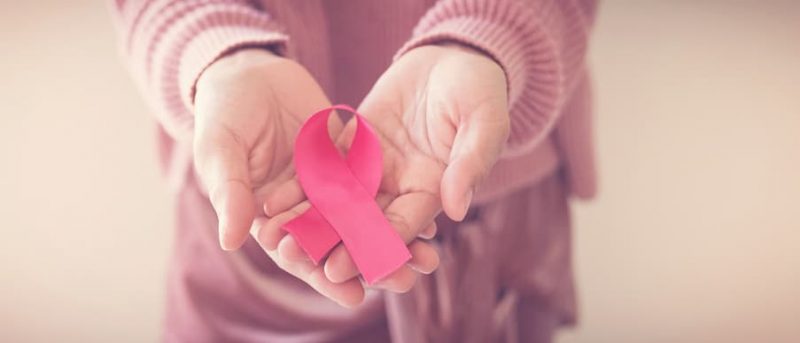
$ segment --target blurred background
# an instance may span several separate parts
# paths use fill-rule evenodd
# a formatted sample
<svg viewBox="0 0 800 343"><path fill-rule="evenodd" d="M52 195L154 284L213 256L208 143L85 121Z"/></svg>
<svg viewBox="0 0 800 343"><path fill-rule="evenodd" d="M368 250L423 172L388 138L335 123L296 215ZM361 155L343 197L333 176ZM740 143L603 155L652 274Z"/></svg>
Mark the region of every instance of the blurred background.
<svg viewBox="0 0 800 343"><path fill-rule="evenodd" d="M601 194L595 201L575 204L576 263L581 313L580 325L559 335L559 343L618 342L800 342L800 1L623 1L603 0L593 37L590 60L595 75L597 139L601 174ZM154 143L155 125L119 60L110 16L101 1L5 1L0 1L0 297L0 342L145 342L158 340L164 297L163 289L172 236L172 200L158 171Z"/></svg>

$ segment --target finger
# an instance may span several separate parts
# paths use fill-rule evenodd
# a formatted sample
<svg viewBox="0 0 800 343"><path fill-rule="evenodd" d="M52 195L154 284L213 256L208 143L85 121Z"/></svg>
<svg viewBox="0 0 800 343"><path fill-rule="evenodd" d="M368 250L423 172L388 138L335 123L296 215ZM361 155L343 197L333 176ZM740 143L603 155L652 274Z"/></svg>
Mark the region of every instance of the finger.
<svg viewBox="0 0 800 343"><path fill-rule="evenodd" d="M282 259L292 262L312 262L311 260L305 252L299 245L292 235L285 235L280 241L277 248L278 253Z"/></svg>
<svg viewBox="0 0 800 343"><path fill-rule="evenodd" d="M408 243L415 239L423 230L429 226L439 211L439 203L435 196L425 192L416 192L402 195L394 199L385 209L385 214L390 223L404 241ZM344 246L339 244L332 252L325 262L325 273L332 282L341 282L357 276L359 273L354 262Z"/></svg>
<svg viewBox="0 0 800 343"><path fill-rule="evenodd" d="M394 272L384 279L376 283L374 287L397 293L404 293L409 291L415 284L418 279L419 274L430 274L439 266L439 259L438 254L433 246L427 242L416 240L409 247L412 253L412 260L406 265Z"/></svg>
<svg viewBox="0 0 800 343"><path fill-rule="evenodd" d="M413 192L397 196L384 210L385 216L401 237L407 244L412 241L433 222L435 218L441 210L441 203L435 194L424 192Z"/></svg>
<svg viewBox="0 0 800 343"><path fill-rule="evenodd" d="M334 283L328 280L324 275L322 267L313 265L310 260L298 262L287 261L281 258L278 251L268 251L267 253L275 262L282 269L306 283L319 293L345 307L352 307L356 306L362 302L365 294L364 287L358 279L353 279L343 283Z"/></svg>
<svg viewBox="0 0 800 343"><path fill-rule="evenodd" d="M408 262L408 266L419 273L426 274L430 274L438 268L440 261L439 255L437 250L431 243L419 240L416 240L409 245L409 249L413 258Z"/></svg>
<svg viewBox="0 0 800 343"><path fill-rule="evenodd" d="M219 129L199 129L196 134L194 145L195 165L198 175L208 191L211 203L218 217L219 237L222 248L226 250L237 249L244 243L256 213L255 201L249 177L247 151L246 147L242 146L230 131Z"/></svg>
<svg viewBox="0 0 800 343"><path fill-rule="evenodd" d="M311 205L307 202L301 202L301 203L273 217L266 219L254 236L264 250L274 250L278 248L278 244L288 233L282 228L288 222L304 213Z"/></svg>
<svg viewBox="0 0 800 343"><path fill-rule="evenodd" d="M433 239L435 236L437 232L437 226L435 221L433 221L427 228L420 233L418 237L420 238L427 239Z"/></svg>
<svg viewBox="0 0 800 343"><path fill-rule="evenodd" d="M264 213L268 216L274 216L287 210L305 200L305 195L296 177L294 177L277 186L271 193L267 195L264 204Z"/></svg>
<svg viewBox="0 0 800 343"><path fill-rule="evenodd" d="M418 278L419 273L411 269L408 265L404 265L385 278L375 283L372 287L398 293L405 293L411 290Z"/></svg>
<svg viewBox="0 0 800 343"><path fill-rule="evenodd" d="M251 225L250 232L251 236L262 246L262 249L266 250L258 238L261 231L268 221L269 219L263 216L256 216Z"/></svg>
<svg viewBox="0 0 800 343"><path fill-rule="evenodd" d="M442 206L445 212L452 220L461 221L466 215L478 184L487 176L500 154L508 136L509 128L507 116L498 116L492 117L488 114L483 116L479 115L468 118L461 123L456 134L448 165L443 174L441 188Z"/></svg>
<svg viewBox="0 0 800 343"><path fill-rule="evenodd" d="M365 295L364 285L357 279L353 279L343 283L334 283L328 280L325 276L322 267L317 267L308 274L305 281L319 293L335 301L345 307L352 308L362 303Z"/></svg>
<svg viewBox="0 0 800 343"><path fill-rule="evenodd" d="M324 263L324 269L326 277L331 281L337 283L343 282L359 275L359 272L349 253L343 244L341 244L336 246Z"/></svg>

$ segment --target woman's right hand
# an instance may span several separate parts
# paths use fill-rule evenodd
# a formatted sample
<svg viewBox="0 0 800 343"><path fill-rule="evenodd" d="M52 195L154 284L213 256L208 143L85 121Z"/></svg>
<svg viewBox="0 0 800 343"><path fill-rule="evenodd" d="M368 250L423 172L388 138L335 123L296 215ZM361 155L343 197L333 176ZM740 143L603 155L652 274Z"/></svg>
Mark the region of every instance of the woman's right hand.
<svg viewBox="0 0 800 343"><path fill-rule="evenodd" d="M260 232L266 220L261 209L264 197L277 185L293 177L292 157L294 140L299 129L307 117L319 110L331 105L321 88L305 68L293 61L275 55L267 50L245 49L221 58L206 69L197 82L194 106L195 117L194 140L194 153L195 167L203 185L207 190L213 207L218 217L220 244L225 250L234 250L241 247L250 232L278 266L307 283L323 295L345 306L353 306L361 302L364 296L364 288L357 279L342 283L333 283L326 278L322 266L316 266L309 260L289 260L281 257L276 247L264 244ZM341 129L341 123L332 119L330 128L334 134Z"/></svg>

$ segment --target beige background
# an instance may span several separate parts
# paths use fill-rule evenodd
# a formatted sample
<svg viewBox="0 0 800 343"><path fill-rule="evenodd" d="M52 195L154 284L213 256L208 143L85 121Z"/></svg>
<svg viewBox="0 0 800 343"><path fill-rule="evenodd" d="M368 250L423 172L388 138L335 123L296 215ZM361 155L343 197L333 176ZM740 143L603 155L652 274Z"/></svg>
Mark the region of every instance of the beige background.
<svg viewBox="0 0 800 343"><path fill-rule="evenodd" d="M558 342L799 342L800 334L800 2L686 1L678 2L607 1L602 5L591 56L597 88L597 122L602 194L596 201L576 205L576 258L582 313L582 325L561 335ZM152 121L117 59L111 24L104 7L93 1L52 1L42 2L0 2L0 238L0 341L121 341L140 342L157 340L163 304L163 285L172 234L170 197L156 167Z"/></svg>

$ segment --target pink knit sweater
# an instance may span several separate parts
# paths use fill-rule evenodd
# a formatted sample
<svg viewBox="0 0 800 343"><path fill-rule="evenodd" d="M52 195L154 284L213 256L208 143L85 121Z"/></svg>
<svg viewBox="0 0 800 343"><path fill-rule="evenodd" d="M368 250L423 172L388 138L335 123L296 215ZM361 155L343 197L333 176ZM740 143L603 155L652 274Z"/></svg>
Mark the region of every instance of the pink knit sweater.
<svg viewBox="0 0 800 343"><path fill-rule="evenodd" d="M357 0L116 0L114 7L124 56L153 109L160 126L159 144L163 164L177 193L175 250L168 279L164 338L167 342L396 342L400 343L485 341L500 342L548 342L557 326L574 322L576 309L572 277L569 214L566 193L587 198L595 194L595 171L591 144L590 89L584 62L588 30L594 14L593 0L419 0L397 1ZM223 252L218 245L214 212L192 173L193 91L195 82L206 67L226 53L244 47L269 48L305 65L334 102L357 106L381 73L399 56L414 47L443 41L458 42L477 48L496 60L507 74L512 131L505 152L475 196L471 219L456 224L440 216L435 243L442 256L438 272L421 278L409 294L371 293L360 307L350 310L340 308L274 265L252 239L236 253Z"/></svg>
<svg viewBox="0 0 800 343"><path fill-rule="evenodd" d="M476 0L410 1L336 0L321 1L171 0L115 0L114 7L123 50L132 72L152 106L162 129L160 143L162 158L173 186L182 187L191 172L191 140L193 129L192 101L195 81L207 66L228 52L243 47L261 47L270 48L298 61L309 69L333 101L357 106L377 78L396 57L417 46L445 41L456 41L482 50L497 61L506 73L509 85L511 132L504 154L476 195L476 203L483 203L519 188L533 184L562 166L570 193L580 197L591 197L595 191L595 171L592 152L588 81L584 63L588 32L596 8L593 0Z"/></svg>

